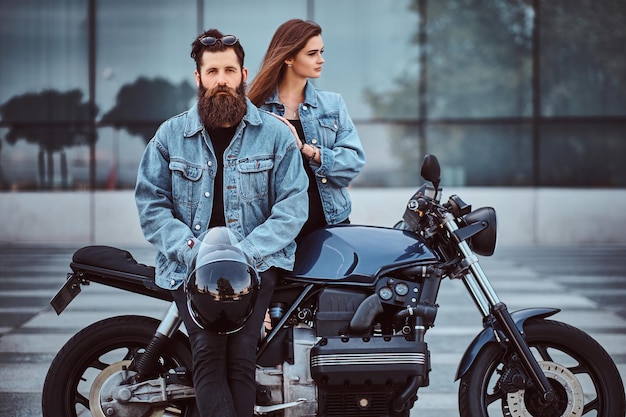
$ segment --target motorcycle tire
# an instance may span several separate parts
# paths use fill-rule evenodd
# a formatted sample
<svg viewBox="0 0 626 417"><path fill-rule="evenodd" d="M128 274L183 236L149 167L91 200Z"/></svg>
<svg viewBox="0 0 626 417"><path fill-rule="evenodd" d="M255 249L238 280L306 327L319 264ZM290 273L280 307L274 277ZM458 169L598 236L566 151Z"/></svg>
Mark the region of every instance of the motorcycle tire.
<svg viewBox="0 0 626 417"><path fill-rule="evenodd" d="M85 328L72 337L57 354L52 362L44 382L42 397L42 411L44 417L71 417L84 416L99 417L107 415L99 408L90 411L90 394L93 385L99 381L98 375L106 373L106 369L133 359L136 354L143 352L155 333L160 322L154 318L139 316L119 316L102 320ZM182 365L191 370L192 362L188 340L182 332L178 331L172 339L159 359L159 367L157 375ZM168 415L191 417L197 415L194 399L168 404ZM162 416L165 412L161 409L150 412L149 416Z"/></svg>
<svg viewBox="0 0 626 417"><path fill-rule="evenodd" d="M459 390L459 409L461 417L491 417L495 416L514 417L528 416L539 417L568 417L572 415L580 416L609 417L624 416L625 408L624 386L619 373L613 361L604 348L585 332L564 323L548 320L528 321L524 327L525 339L554 389L557 399L556 403L549 405L542 404L538 390L531 388L514 392L499 389L501 377L507 372L503 364L505 352L498 344L494 343L488 345L481 351L470 369L461 379Z"/></svg>

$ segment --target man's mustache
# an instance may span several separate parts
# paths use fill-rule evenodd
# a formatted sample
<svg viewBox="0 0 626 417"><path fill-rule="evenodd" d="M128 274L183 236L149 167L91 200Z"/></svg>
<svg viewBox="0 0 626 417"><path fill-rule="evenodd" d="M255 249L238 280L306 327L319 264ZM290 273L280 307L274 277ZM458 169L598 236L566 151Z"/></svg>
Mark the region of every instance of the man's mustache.
<svg viewBox="0 0 626 417"><path fill-rule="evenodd" d="M205 92L205 96L208 97L213 97L220 93L226 93L232 96L236 96L235 91L232 89L226 86L222 85L218 86L214 88Z"/></svg>

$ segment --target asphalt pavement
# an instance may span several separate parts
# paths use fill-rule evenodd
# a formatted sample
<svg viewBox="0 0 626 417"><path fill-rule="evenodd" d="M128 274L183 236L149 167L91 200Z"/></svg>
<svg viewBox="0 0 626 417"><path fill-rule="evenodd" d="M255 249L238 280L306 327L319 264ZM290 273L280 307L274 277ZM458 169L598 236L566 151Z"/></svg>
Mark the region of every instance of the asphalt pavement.
<svg viewBox="0 0 626 417"><path fill-rule="evenodd" d="M120 314L141 314L160 318L167 310L167 303L95 284L83 289L82 294L58 317L48 303L65 280L72 254L78 248L70 246L51 246L1 245L0 250L0 417L41 417L41 393L46 372L57 351L78 330L100 319ZM623 379L626 375L626 246L563 246L499 247L493 257L479 259L499 296L509 307L510 311L530 307L557 307L563 310L552 318L577 326L591 335L608 351L617 364ZM435 327L427 332L426 338L431 352L432 370L430 374L430 386L420 389L418 401L411 416L448 417L457 416L457 384L454 377L462 352L481 329L481 318L461 282L445 280L438 301L440 306ZM127 247L140 262L152 263L153 251L148 247Z"/></svg>

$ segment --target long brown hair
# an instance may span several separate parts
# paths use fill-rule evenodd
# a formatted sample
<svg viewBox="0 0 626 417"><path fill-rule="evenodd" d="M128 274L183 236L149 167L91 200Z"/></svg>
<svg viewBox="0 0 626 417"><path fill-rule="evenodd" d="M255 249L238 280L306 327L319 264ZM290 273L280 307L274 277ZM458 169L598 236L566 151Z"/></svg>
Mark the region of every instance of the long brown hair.
<svg viewBox="0 0 626 417"><path fill-rule="evenodd" d="M301 49L304 48L309 39L322 33L322 28L315 22L298 19L291 19L280 25L276 30L264 57L257 75L250 84L250 88L248 92L248 98L258 107L264 104L267 99L273 94L284 75L285 69L284 60L294 58Z"/></svg>

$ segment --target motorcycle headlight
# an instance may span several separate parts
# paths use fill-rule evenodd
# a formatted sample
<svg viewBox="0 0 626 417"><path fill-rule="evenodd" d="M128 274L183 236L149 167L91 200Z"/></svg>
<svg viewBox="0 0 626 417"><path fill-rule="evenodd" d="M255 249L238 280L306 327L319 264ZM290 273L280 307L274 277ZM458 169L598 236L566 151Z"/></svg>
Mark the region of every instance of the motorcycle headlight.
<svg viewBox="0 0 626 417"><path fill-rule="evenodd" d="M483 207L469 213L463 217L463 221L468 225L479 224L484 228L469 238L468 242L472 250L479 255L490 256L494 254L496 243L497 232L496 211L491 207Z"/></svg>

